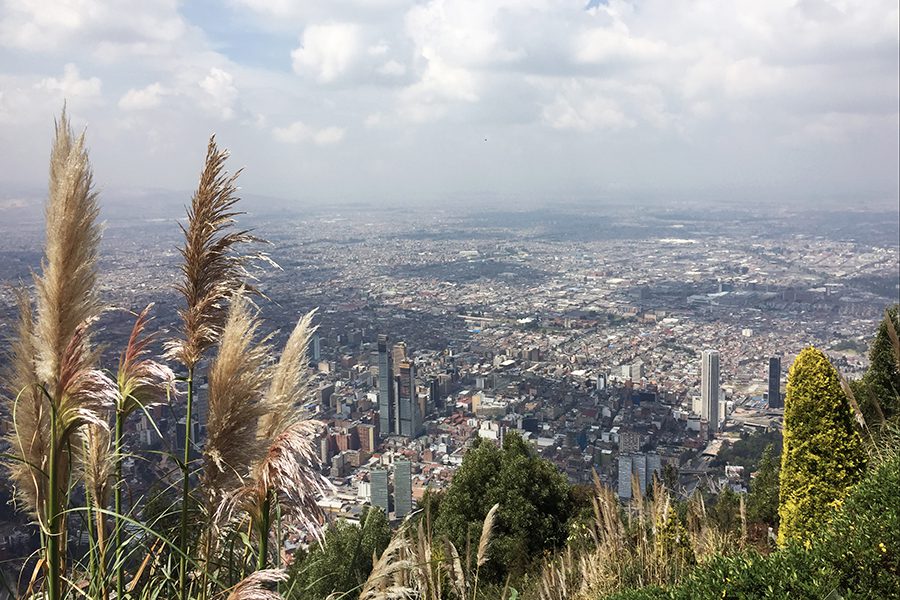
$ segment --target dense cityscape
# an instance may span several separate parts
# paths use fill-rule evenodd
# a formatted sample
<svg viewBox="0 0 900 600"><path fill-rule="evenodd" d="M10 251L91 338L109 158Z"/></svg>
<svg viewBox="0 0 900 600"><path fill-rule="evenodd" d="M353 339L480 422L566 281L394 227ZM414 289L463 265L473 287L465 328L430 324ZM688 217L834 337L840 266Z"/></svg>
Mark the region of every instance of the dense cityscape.
<svg viewBox="0 0 900 600"><path fill-rule="evenodd" d="M877 211L808 215L766 210L608 209L602 214L575 207L498 214L427 209L381 211L363 207L273 216L252 213L242 218L273 245L265 248L277 264L258 271L259 307L279 346L299 315L316 307L317 331L308 351L316 389L305 411L328 426L316 443L322 467L335 489L319 501L332 518L356 518L365 505L377 506L399 521L415 510L426 491L446 488L475 437L499 443L509 431L517 431L574 483L590 483L593 471L624 500L630 498L633 473L644 490L666 464L674 468L685 499L696 489L744 491L750 474L715 460L721 448L749 432L781 429L784 381L794 356L808 344L822 348L845 376L858 376L867 366L866 348L886 306L898 296L897 228ZM175 325L178 228L171 218L134 222L112 216L105 226L102 289L117 309L104 316L98 336L111 369L134 312L153 301L160 343ZM183 409L175 403L129 423L128 440L143 450L177 450L184 438ZM6 231L2 243L2 279L14 284L38 266L39 222L12 212L21 225ZM168 460L125 461L129 493L136 496L177 475ZM0 537L8 557L34 541L10 521ZM9 288L3 289L3 329L8 333L15 305ZM202 382L195 427L202 446L205 405Z"/></svg>

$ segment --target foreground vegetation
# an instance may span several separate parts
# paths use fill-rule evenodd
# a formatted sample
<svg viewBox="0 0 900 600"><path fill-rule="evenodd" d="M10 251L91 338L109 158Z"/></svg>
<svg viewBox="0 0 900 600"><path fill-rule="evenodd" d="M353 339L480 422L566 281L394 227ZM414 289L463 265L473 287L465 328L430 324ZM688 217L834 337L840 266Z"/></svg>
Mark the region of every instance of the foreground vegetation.
<svg viewBox="0 0 900 600"><path fill-rule="evenodd" d="M18 291L20 319L8 349L10 366L2 381L10 421L10 454L3 457L21 510L27 511L40 535L40 554L29 559L17 583L5 582L10 595L32 598L296 600L416 598L425 600L655 598L883 598L900 596L900 466L897 419L900 408L900 309L889 309L872 345L870 369L861 381L844 382L823 353L809 347L790 368L783 437L750 438L732 451L757 469L748 497L728 491L681 500L670 471L644 495L635 482L633 500L623 507L614 493L596 481L592 488L574 487L514 432L499 446L476 440L446 493L427 494L418 511L393 532L379 510L364 511L358 527L343 520L326 527L316 500L330 485L320 474L314 441L321 426L298 410L310 394L306 350L314 329L312 312L299 320L279 355L254 306L253 269L273 266L249 232L236 230L236 176L225 172L226 155L212 139L183 230L180 327L174 339L155 340L150 305L137 314L116 370L104 370L90 334L107 307L97 293L99 246L98 203L83 135L75 137L63 113L52 149L44 257L32 288ZM122 435L129 420L162 403L186 413L182 446L160 456L134 457L175 465L146 496L125 499L122 466L130 454ZM209 376L207 438L201 449L191 437L196 378L203 371ZM86 551L68 547L71 527L87 533ZM314 542L289 557L281 551L288 539ZM166 344L163 357L150 356L156 341Z"/></svg>

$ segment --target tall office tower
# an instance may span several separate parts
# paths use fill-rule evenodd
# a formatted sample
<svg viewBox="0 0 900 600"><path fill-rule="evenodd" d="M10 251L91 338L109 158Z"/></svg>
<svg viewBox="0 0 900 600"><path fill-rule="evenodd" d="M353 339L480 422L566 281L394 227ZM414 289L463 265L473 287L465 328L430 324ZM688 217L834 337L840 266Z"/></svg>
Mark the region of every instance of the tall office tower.
<svg viewBox="0 0 900 600"><path fill-rule="evenodd" d="M321 360L321 339L319 335L314 335L312 339L311 348L312 346L311 354L312 352L312 360L317 363Z"/></svg>
<svg viewBox="0 0 900 600"><path fill-rule="evenodd" d="M642 494L645 494L647 490L648 479L647 458L645 454L639 454L632 457L632 473L637 476L638 485Z"/></svg>
<svg viewBox="0 0 900 600"><path fill-rule="evenodd" d="M443 407L443 399L440 392L440 385L438 379L432 376L428 383L429 405L434 410L441 410Z"/></svg>
<svg viewBox="0 0 900 600"><path fill-rule="evenodd" d="M411 463L407 460L396 460L394 466L394 500L395 516L398 520L404 518L412 512L412 494Z"/></svg>
<svg viewBox="0 0 900 600"><path fill-rule="evenodd" d="M774 355L769 357L768 376L768 404L769 408L783 408L783 404L781 396L781 357Z"/></svg>
<svg viewBox="0 0 900 600"><path fill-rule="evenodd" d="M394 344L392 350L392 355L393 363L396 364L407 359L407 348L406 343L401 341Z"/></svg>
<svg viewBox="0 0 900 600"><path fill-rule="evenodd" d="M620 455L618 459L618 496L623 499L630 499L632 496L632 456Z"/></svg>
<svg viewBox="0 0 900 600"><path fill-rule="evenodd" d="M714 350L703 350L701 357L702 361L701 368L701 418L707 421L710 433L714 434L718 431L719 417L719 398L720 382L719 353Z"/></svg>
<svg viewBox="0 0 900 600"><path fill-rule="evenodd" d="M388 470L383 469L373 469L370 474L371 505L384 511L386 518L389 514Z"/></svg>
<svg viewBox="0 0 900 600"><path fill-rule="evenodd" d="M397 364L396 386L397 410L397 422L398 428L397 433L406 437L417 437L422 427L422 421L415 381L415 367L413 363L405 359Z"/></svg>
<svg viewBox="0 0 900 600"><path fill-rule="evenodd" d="M378 402L380 435L384 437L395 434L394 395L394 382L392 364L392 356L388 349L388 339L386 335L379 335L377 340L378 358Z"/></svg>

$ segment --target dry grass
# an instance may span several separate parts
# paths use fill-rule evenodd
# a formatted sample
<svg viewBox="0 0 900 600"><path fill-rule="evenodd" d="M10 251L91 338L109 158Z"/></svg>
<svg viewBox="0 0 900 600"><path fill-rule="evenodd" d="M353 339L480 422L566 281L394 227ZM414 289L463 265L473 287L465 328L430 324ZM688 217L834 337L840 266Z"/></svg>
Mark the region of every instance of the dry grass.
<svg viewBox="0 0 900 600"><path fill-rule="evenodd" d="M369 576L363 586L358 600L397 600L414 599L419 597L417 589L409 584L414 580L418 565L412 557L410 544L405 529L400 529L392 538L380 557L375 560Z"/></svg>
<svg viewBox="0 0 900 600"><path fill-rule="evenodd" d="M677 516L670 494L660 484L654 487L652 499L645 498L636 484L632 501L623 508L614 492L602 486L595 477L594 517L589 529L590 544L587 549L579 553L571 548L545 563L538 588L540 600L592 599L628 588L671 584L681 579L696 562L729 548L739 547L742 542L720 532L711 522L701 496L696 494L689 502L687 523L683 525Z"/></svg>
<svg viewBox="0 0 900 600"><path fill-rule="evenodd" d="M36 367L39 380L49 385L53 396L60 397L58 385L62 358L70 344L77 328L90 321L100 313L101 305L97 292L96 271L102 227L97 222L99 211L96 194L93 189L92 172L85 144L84 135L74 136L64 110L56 128L56 138L51 152L49 196L46 208L46 237L41 275L35 279L37 316L35 329Z"/></svg>
<svg viewBox="0 0 900 600"><path fill-rule="evenodd" d="M110 488L110 481L113 474L114 461L110 443L111 439L109 428L90 425L84 428L84 454L81 458L83 480L85 488L88 491L93 507L104 508L108 505Z"/></svg>
<svg viewBox="0 0 900 600"><path fill-rule="evenodd" d="M182 321L182 338L169 343L169 354L190 369L194 367L205 352L217 342L228 313L228 301L251 278L246 266L253 258L265 258L261 254L249 255L236 252L238 246L260 241L247 231L229 231L239 213L234 209L238 200L236 182L241 171L230 175L224 170L228 152L217 148L214 136L209 140L204 168L188 214L188 227L181 226L186 242L180 250L183 258L182 269L183 280L175 286L187 305L178 311Z"/></svg>
<svg viewBox="0 0 900 600"><path fill-rule="evenodd" d="M310 384L311 378L308 364L307 349L310 341L316 330L311 324L316 311L311 311L300 319L289 337L282 352L278 363L271 374L271 381L265 400L267 411L261 418L259 424L259 437L264 440L273 440L297 422L299 418L298 405L308 399L311 393Z"/></svg>
<svg viewBox="0 0 900 600"><path fill-rule="evenodd" d="M207 431L207 441L204 451L205 464L203 482L209 507L216 507L225 495L240 487L254 463L265 452L265 445L257 436L259 419L266 413L264 394L269 382L269 358L271 350L267 336L257 343L255 339L260 324L251 311L251 306L242 293L233 296L217 353L210 368Z"/></svg>
<svg viewBox="0 0 900 600"><path fill-rule="evenodd" d="M9 343L9 365L4 375L4 398L9 407L13 422L7 437L11 450L20 459L7 464L11 480L14 484L17 501L45 526L43 519L47 488L47 467L50 445L50 408L39 385L35 367L34 327L31 301L26 290L20 289L16 291L19 313L15 337Z"/></svg>
<svg viewBox="0 0 900 600"><path fill-rule="evenodd" d="M282 569L269 569L254 572L234 586L226 600L282 600L281 594L270 589L277 584L287 580L287 575Z"/></svg>
<svg viewBox="0 0 900 600"><path fill-rule="evenodd" d="M117 373L117 384L118 394L116 410L123 419L137 410L144 410L154 405L164 403L172 396L176 396L175 376L172 370L163 364L149 358L148 346L152 343L154 336L145 332L152 319L148 314L154 305L150 303L137 316L124 351L120 358Z"/></svg>

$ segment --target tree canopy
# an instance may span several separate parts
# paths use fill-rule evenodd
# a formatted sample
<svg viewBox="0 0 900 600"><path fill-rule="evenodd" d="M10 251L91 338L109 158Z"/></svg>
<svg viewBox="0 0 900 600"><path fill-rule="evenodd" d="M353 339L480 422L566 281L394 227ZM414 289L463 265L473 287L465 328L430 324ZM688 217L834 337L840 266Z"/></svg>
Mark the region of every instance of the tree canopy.
<svg viewBox="0 0 900 600"><path fill-rule="evenodd" d="M747 499L747 510L749 521L763 523L774 528L778 526L779 488L779 469L778 458L774 447L771 443L763 452L756 475L751 481L750 492Z"/></svg>
<svg viewBox="0 0 900 600"><path fill-rule="evenodd" d="M391 539L391 530L386 517L380 509L367 507L362 512L359 525L341 519L330 526L321 545L313 545L307 554L297 558L291 569L291 582L288 586L292 591L291 598L306 600L324 600L332 593L342 594L349 593L348 597L355 597L354 590L365 582L372 568L373 553L380 555Z"/></svg>
<svg viewBox="0 0 900 600"><path fill-rule="evenodd" d="M439 533L444 534L461 550L469 544L477 544L484 518L491 507L497 502L499 506L487 564L481 569L482 576L498 583L508 574L520 575L546 551L561 548L566 542L568 521L575 511L575 504L571 487L562 473L550 462L541 458L516 432L510 432L505 438L501 448L480 440L468 451L441 501L436 527Z"/></svg>
<svg viewBox="0 0 900 600"><path fill-rule="evenodd" d="M882 419L891 419L900 414L900 346L895 338L900 331L900 304L896 304L886 310L869 352L870 365L861 382L863 386L857 386L856 390L862 391L858 400L867 422L876 423Z"/></svg>

